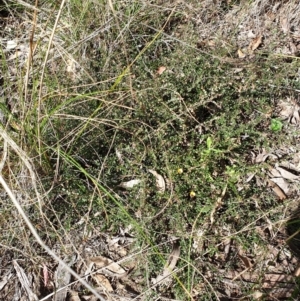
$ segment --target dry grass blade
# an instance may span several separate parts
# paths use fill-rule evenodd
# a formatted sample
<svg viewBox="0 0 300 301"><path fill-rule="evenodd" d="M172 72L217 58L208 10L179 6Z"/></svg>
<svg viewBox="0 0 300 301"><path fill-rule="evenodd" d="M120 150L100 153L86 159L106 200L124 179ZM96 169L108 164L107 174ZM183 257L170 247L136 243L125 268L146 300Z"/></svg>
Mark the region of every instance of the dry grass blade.
<svg viewBox="0 0 300 301"><path fill-rule="evenodd" d="M32 164L26 153L21 149L2 127L0 127L0 134L3 138L5 145L3 158L1 162L1 169L5 161L7 154L7 150L6 145L8 145L15 151L18 156L23 162L28 170L30 174L32 184L34 189L41 209L42 206L41 201L40 195L37 188L37 178Z"/></svg>
<svg viewBox="0 0 300 301"><path fill-rule="evenodd" d="M31 286L29 280L24 271L15 260L13 260L13 264L17 274L19 280L23 288L26 292L28 296L29 300L37 301L38 299L38 297L33 292L30 287Z"/></svg>
<svg viewBox="0 0 300 301"><path fill-rule="evenodd" d="M35 6L28 3L22 0L16 0L19 4L30 9L35 10L39 12L41 10L39 9Z"/></svg>
<svg viewBox="0 0 300 301"><path fill-rule="evenodd" d="M5 164L5 162L7 158L7 153L8 145L7 140L4 140L3 150L3 154L0 164L0 173L1 173Z"/></svg>

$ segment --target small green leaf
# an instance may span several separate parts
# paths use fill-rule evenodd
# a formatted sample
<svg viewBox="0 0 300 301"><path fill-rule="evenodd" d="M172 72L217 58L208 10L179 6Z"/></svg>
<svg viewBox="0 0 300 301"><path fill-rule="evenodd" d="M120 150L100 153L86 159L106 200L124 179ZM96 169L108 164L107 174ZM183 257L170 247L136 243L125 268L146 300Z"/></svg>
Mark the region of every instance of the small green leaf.
<svg viewBox="0 0 300 301"><path fill-rule="evenodd" d="M271 127L270 125L271 130L275 132L283 130L282 129L283 125L281 121L277 119L272 119L271 122Z"/></svg>
<svg viewBox="0 0 300 301"><path fill-rule="evenodd" d="M211 149L212 144L212 140L211 137L208 137L207 140L207 148L210 149Z"/></svg>

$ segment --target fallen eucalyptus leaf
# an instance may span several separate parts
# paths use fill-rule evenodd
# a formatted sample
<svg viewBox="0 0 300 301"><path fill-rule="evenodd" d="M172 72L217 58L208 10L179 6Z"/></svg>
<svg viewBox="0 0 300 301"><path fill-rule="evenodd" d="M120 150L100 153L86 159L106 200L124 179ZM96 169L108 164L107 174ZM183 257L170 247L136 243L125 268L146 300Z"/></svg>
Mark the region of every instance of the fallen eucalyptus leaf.
<svg viewBox="0 0 300 301"><path fill-rule="evenodd" d="M270 180L278 185L283 192L287 195L289 192L289 185L284 179L280 177L281 178L271 178Z"/></svg>
<svg viewBox="0 0 300 301"><path fill-rule="evenodd" d="M104 268L117 275L114 276L121 276L125 274L126 274L126 272L121 266L110 259L103 256L95 256L97 257L93 257L89 258L90 261L94 263L97 267L98 268Z"/></svg>
<svg viewBox="0 0 300 301"><path fill-rule="evenodd" d="M270 180L268 180L269 185L270 185L275 193L279 198L281 200L287 199L286 198L286 196L279 186L277 184Z"/></svg>
<svg viewBox="0 0 300 301"><path fill-rule="evenodd" d="M279 171L275 168L273 168L270 170L270 174L269 175L273 177L281 177L281 175Z"/></svg>
<svg viewBox="0 0 300 301"><path fill-rule="evenodd" d="M122 182L119 186L126 189L131 189L135 186L141 183L141 180L139 179L134 179L126 182Z"/></svg>
<svg viewBox="0 0 300 301"><path fill-rule="evenodd" d="M297 166L294 164L287 161L283 161L281 162L280 163L280 167L281 167L290 171L294 173L295 174L300 174L300 165L298 166ZM297 157L300 153L296 153L293 157L293 161L296 162L300 160Z"/></svg>
<svg viewBox="0 0 300 301"><path fill-rule="evenodd" d="M18 44L17 42L13 40L9 40L8 42L7 40L7 45L6 50L8 51L16 48Z"/></svg>
<svg viewBox="0 0 300 301"><path fill-rule="evenodd" d="M246 175L247 177L245 181L245 183L248 183L252 180L256 173L249 173Z"/></svg>
<svg viewBox="0 0 300 301"><path fill-rule="evenodd" d="M61 290L57 291L55 295L53 300L56 301L62 301L66 300L67 292L68 294L68 289L67 287L71 280L71 274L65 269L65 265L64 265L60 263L57 268L54 275L55 285L56 289L64 288ZM72 255L74 256L67 256L64 260L65 264L70 267L76 262L76 255Z"/></svg>
<svg viewBox="0 0 300 301"><path fill-rule="evenodd" d="M298 124L300 120L299 111L295 110L292 117L291 118L291 123L294 124Z"/></svg>
<svg viewBox="0 0 300 301"><path fill-rule="evenodd" d="M175 243L173 247L173 249L168 259L168 261L163 270L162 274L158 275L156 278L152 278L151 281L153 285L155 285L159 283L161 284L162 280L164 282L168 280L170 280L170 275L171 277L172 272L176 266L178 260L180 255L180 247L178 243Z"/></svg>
<svg viewBox="0 0 300 301"><path fill-rule="evenodd" d="M280 173L283 178L290 180L295 180L299 179L299 176L296 175L290 172L285 169L280 167L276 167L276 168Z"/></svg>
<svg viewBox="0 0 300 301"><path fill-rule="evenodd" d="M280 113L281 116L285 118L288 118L293 114L294 110L293 105L287 101L280 101L278 105L281 110Z"/></svg>
<svg viewBox="0 0 300 301"><path fill-rule="evenodd" d="M259 300L263 297L263 293L259 291L255 291L252 295L252 296L255 300Z"/></svg>
<svg viewBox="0 0 300 301"><path fill-rule="evenodd" d="M252 266L252 264L249 258L244 255L241 249L240 249L238 253L238 256L241 260L247 269L250 269Z"/></svg>
<svg viewBox="0 0 300 301"><path fill-rule="evenodd" d="M257 155L255 159L255 163L260 163L266 161L266 160L269 156L275 159L277 159L277 156L273 154L269 153L267 153L265 149L262 149L262 152Z"/></svg>
<svg viewBox="0 0 300 301"><path fill-rule="evenodd" d="M164 178L159 174L155 171L151 169L147 170L156 178L156 186L158 190L158 192L163 193L165 190L166 186Z"/></svg>
<svg viewBox="0 0 300 301"><path fill-rule="evenodd" d="M79 297L78 292L74 291L71 291L69 292L70 296L68 300L71 301L80 301L81 299Z"/></svg>
<svg viewBox="0 0 300 301"><path fill-rule="evenodd" d="M246 56L246 54L240 49L238 49L237 53L239 58L245 58Z"/></svg>
<svg viewBox="0 0 300 301"><path fill-rule="evenodd" d="M98 285L100 285L103 290L103 288L108 292L112 292L113 290L113 289L108 279L103 275L99 274L96 274L92 276L95 281L96 281Z"/></svg>
<svg viewBox="0 0 300 301"><path fill-rule="evenodd" d="M249 46L249 49L253 51L255 50L261 45L262 41L262 36L257 36L259 37L254 38L251 42Z"/></svg>
<svg viewBox="0 0 300 301"><path fill-rule="evenodd" d="M157 74L160 75L166 70L166 67L164 66L160 66L157 70Z"/></svg>

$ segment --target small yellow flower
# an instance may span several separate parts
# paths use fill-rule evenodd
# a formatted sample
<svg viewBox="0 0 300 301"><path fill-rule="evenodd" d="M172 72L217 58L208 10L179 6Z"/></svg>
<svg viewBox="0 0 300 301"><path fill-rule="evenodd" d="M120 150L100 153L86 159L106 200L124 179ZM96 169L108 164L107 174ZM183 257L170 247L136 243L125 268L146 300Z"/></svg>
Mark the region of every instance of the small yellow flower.
<svg viewBox="0 0 300 301"><path fill-rule="evenodd" d="M193 191L190 191L190 195L189 193L190 197L190 198L194 198L196 195L197 194Z"/></svg>
<svg viewBox="0 0 300 301"><path fill-rule="evenodd" d="M178 174L182 174L183 173L183 169L182 168L178 168L177 171Z"/></svg>

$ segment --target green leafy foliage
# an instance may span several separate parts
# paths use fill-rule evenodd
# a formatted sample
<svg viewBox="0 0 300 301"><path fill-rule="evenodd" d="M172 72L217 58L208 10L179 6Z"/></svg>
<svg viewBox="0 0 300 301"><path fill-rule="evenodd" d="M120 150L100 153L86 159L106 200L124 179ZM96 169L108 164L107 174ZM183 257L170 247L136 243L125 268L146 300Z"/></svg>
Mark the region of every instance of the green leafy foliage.
<svg viewBox="0 0 300 301"><path fill-rule="evenodd" d="M277 132L281 131L283 126L282 122L280 120L276 119L271 119L271 125L270 127L272 131Z"/></svg>

